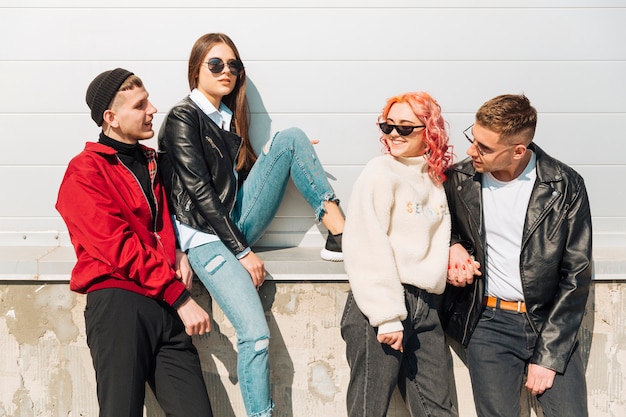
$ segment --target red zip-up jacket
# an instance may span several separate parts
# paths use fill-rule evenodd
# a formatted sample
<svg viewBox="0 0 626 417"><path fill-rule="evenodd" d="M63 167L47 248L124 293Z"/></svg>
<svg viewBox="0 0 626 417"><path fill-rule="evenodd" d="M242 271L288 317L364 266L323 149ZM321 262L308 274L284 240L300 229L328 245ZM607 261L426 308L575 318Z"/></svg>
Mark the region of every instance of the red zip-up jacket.
<svg viewBox="0 0 626 417"><path fill-rule="evenodd" d="M141 146L147 159L154 196L146 196L136 177L119 159L114 149L103 144L88 142L83 151L70 161L59 190L56 208L66 223L77 258L77 262L71 273L70 289L82 294L105 288L117 288L132 291L173 305L186 290L184 284L175 277L176 241L165 194L160 178L156 173L155 150ZM156 198L157 215L153 217L147 198Z"/></svg>

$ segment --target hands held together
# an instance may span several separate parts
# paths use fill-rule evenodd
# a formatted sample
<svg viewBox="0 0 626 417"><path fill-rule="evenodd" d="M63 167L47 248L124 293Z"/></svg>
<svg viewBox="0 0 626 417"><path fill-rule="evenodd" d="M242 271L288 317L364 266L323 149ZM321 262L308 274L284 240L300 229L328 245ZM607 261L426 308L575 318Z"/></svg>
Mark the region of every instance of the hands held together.
<svg viewBox="0 0 626 417"><path fill-rule="evenodd" d="M451 285L459 287L464 287L467 285L472 284L474 280L474 276L481 276L482 274L479 268L481 267L480 263L474 260L473 258L461 244L455 244L450 247L449 254L449 258L447 282Z"/></svg>

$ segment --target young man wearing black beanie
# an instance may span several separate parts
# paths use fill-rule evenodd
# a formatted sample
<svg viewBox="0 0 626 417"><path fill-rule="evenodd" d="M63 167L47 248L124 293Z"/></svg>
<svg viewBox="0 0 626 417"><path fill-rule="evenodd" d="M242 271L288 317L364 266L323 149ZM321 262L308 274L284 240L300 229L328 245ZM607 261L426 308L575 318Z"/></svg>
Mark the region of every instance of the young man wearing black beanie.
<svg viewBox="0 0 626 417"><path fill-rule="evenodd" d="M125 69L117 68L100 74L89 85L86 96L92 119L102 128L98 143L88 142L84 150L69 163L59 191L56 207L66 223L77 258L70 280L70 290L87 294L85 314L87 340L95 368L100 417L142 416L147 381L167 416L210 417L212 412L201 370L198 354L192 343L191 335L210 332L210 317L190 296L192 273L185 254L178 250L162 183L158 175L154 150L138 143L154 135L152 123L156 109L148 99L148 93L139 78Z"/></svg>

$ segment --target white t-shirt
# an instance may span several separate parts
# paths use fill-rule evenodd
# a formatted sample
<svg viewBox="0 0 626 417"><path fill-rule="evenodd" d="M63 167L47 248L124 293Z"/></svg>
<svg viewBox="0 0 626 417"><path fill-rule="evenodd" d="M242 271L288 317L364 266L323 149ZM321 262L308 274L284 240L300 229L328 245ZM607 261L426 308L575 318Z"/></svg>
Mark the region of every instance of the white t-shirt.
<svg viewBox="0 0 626 417"><path fill-rule="evenodd" d="M533 152L525 169L520 176L509 182L498 181L491 173L485 173L482 178L483 214L484 212L487 251L486 256L486 293L491 296L510 301L524 301L519 265L522 237L528 205L536 178L536 158Z"/></svg>

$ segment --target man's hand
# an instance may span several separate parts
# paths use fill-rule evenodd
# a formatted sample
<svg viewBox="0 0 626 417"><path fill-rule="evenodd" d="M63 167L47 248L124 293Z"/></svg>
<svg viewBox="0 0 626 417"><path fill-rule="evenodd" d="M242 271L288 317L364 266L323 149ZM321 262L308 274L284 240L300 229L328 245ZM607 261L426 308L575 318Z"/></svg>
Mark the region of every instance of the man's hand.
<svg viewBox="0 0 626 417"><path fill-rule="evenodd" d="M388 333L382 334L378 334L377 339L381 344L386 344L392 347L392 348L401 352L403 351L402 343L403 337L403 331L399 331L395 332Z"/></svg>
<svg viewBox="0 0 626 417"><path fill-rule="evenodd" d="M207 312L201 307L190 296L177 310L177 312L182 321L185 326L185 330L188 335L200 335L210 332L211 328L210 318Z"/></svg>
<svg viewBox="0 0 626 417"><path fill-rule="evenodd" d="M177 249L176 252L176 263L175 267L176 277L180 279L183 283L185 285L186 289L190 291L192 287L193 271L189 263L188 258L186 253Z"/></svg>
<svg viewBox="0 0 626 417"><path fill-rule="evenodd" d="M554 370L535 364L528 364L528 371L527 380L525 386L534 396L542 394L547 390L551 388L553 384L556 373Z"/></svg>
<svg viewBox="0 0 626 417"><path fill-rule="evenodd" d="M264 262L252 251L239 260L244 268L247 270L250 275L254 285L258 289L263 284L266 276L266 271L264 267Z"/></svg>
<svg viewBox="0 0 626 417"><path fill-rule="evenodd" d="M473 283L475 274L477 276L483 275L479 269L481 264L473 259L462 245L457 243L451 246L449 250L449 261L447 282L453 286L462 287Z"/></svg>

